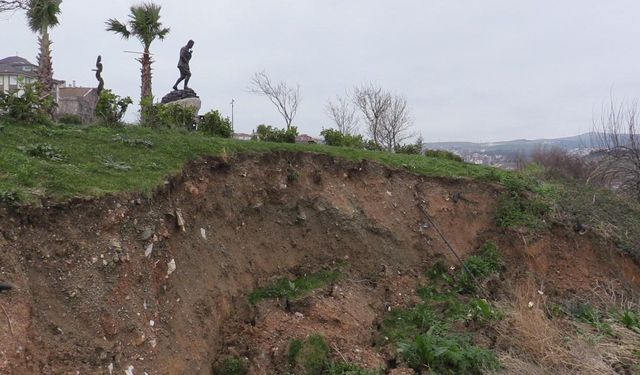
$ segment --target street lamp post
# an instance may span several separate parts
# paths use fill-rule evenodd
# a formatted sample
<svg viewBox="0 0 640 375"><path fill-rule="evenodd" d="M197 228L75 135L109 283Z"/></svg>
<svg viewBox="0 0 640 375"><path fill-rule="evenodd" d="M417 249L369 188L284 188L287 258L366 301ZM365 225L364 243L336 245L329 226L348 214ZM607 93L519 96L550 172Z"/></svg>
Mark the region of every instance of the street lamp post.
<svg viewBox="0 0 640 375"><path fill-rule="evenodd" d="M234 122L234 111L235 99L232 99L231 103L230 103L232 107L232 114L231 119L232 131L235 131Z"/></svg>

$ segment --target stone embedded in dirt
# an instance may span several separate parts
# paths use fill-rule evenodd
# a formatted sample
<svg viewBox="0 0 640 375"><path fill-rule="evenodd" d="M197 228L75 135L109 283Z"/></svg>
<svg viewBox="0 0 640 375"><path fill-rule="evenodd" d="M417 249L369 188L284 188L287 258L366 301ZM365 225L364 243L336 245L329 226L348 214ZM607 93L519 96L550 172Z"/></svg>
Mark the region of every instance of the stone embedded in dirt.
<svg viewBox="0 0 640 375"><path fill-rule="evenodd" d="M182 214L182 210L178 208L175 211L176 215L177 225L181 228L183 232L186 232L186 228L184 219Z"/></svg>
<svg viewBox="0 0 640 375"><path fill-rule="evenodd" d="M172 259L168 264L167 277L171 275L176 269L177 268L176 263L174 259Z"/></svg>
<svg viewBox="0 0 640 375"><path fill-rule="evenodd" d="M153 235L153 228L151 227L145 227L142 232L140 236L140 238L142 241L146 241L150 239Z"/></svg>
<svg viewBox="0 0 640 375"><path fill-rule="evenodd" d="M205 240L207 240L206 231L204 228L201 228L200 231L201 237Z"/></svg>
<svg viewBox="0 0 640 375"><path fill-rule="evenodd" d="M152 243L150 244L149 244L145 250L145 257L148 258L152 255L154 244Z"/></svg>
<svg viewBox="0 0 640 375"><path fill-rule="evenodd" d="M109 250L113 251L117 251L122 249L122 244L120 240L116 239L111 239L109 242Z"/></svg>
<svg viewBox="0 0 640 375"><path fill-rule="evenodd" d="M125 375L135 375L134 371L134 367L130 365L125 371Z"/></svg>

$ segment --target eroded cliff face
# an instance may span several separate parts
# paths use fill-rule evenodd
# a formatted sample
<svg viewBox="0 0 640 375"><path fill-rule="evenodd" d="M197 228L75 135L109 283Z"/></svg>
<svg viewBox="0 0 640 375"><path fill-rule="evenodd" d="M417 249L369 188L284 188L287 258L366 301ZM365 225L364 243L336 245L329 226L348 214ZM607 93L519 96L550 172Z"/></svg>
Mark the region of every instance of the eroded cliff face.
<svg viewBox="0 0 640 375"><path fill-rule="evenodd" d="M321 331L331 343L334 354L369 367L387 364L394 354L376 349L374 339L381 320L391 309L416 303L415 288L424 281L423 272L439 258L454 266L458 262L433 227L434 222L463 259L488 240L496 241L508 264L505 280L516 280L530 274L545 282L545 288L559 295L587 293L598 280L619 283L633 292L640 284L638 266L593 239L559 227L531 241L495 228L493 216L500 187L467 180L422 177L367 162L355 163L315 154L276 153L197 161L187 166L182 175L169 179L152 197L120 196L96 200L77 200L49 208L4 209L0 215L0 281L9 281L17 288L0 296L0 374L121 374L131 366L137 374L212 374L211 366L224 354L247 356L253 373L276 373L289 339ZM290 308L269 301L253 306L247 302L247 293L280 277L300 275L334 267L339 264L345 277ZM461 199L450 199L458 192Z"/></svg>

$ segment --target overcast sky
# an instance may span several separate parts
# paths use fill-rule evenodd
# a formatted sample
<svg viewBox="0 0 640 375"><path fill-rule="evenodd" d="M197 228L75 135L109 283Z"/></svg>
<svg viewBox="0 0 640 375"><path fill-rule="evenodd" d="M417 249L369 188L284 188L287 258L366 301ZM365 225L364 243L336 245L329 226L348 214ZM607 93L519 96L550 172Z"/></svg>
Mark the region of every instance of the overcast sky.
<svg viewBox="0 0 640 375"><path fill-rule="evenodd" d="M167 93L177 78L178 51L190 38L195 40L191 84L203 101L203 111L218 109L230 117L232 97L236 100L235 122L237 131L249 132L261 123L283 126L282 119L266 99L246 92L252 73L266 69L273 79L301 85L303 99L295 123L303 133L315 135L332 124L324 112L327 100L365 82L372 82L408 98L417 131L428 141L482 141L569 136L588 131L593 116L613 92L618 99L640 98L640 21L640 2L636 0L293 0L157 0L162 6L162 22L172 30L166 40L153 43L154 63L153 92L158 99ZM110 16L125 21L130 6L138 2L127 0L63 0L61 24L52 31L55 78L85 86L96 86L92 70L98 53L104 57L106 87L139 101L140 67L132 55L123 52L141 50L138 40L125 41L105 30L104 22ZM22 14L0 15L0 58L17 54L36 63L37 39L27 28ZM136 110L129 110L128 119L136 119Z"/></svg>

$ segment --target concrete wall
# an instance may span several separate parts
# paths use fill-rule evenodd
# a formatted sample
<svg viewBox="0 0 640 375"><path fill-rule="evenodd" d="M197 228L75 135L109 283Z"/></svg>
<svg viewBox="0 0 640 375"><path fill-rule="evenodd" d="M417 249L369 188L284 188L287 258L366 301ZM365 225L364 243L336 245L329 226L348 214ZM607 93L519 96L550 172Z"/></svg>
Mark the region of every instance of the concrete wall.
<svg viewBox="0 0 640 375"><path fill-rule="evenodd" d="M95 119L95 114L94 114L98 98L95 89L92 89L87 95L81 96L65 96L63 92L65 88L61 88L60 91L62 92L58 99L58 108L57 112L58 116L65 114L72 114L80 116L82 119L83 123L92 123Z"/></svg>

